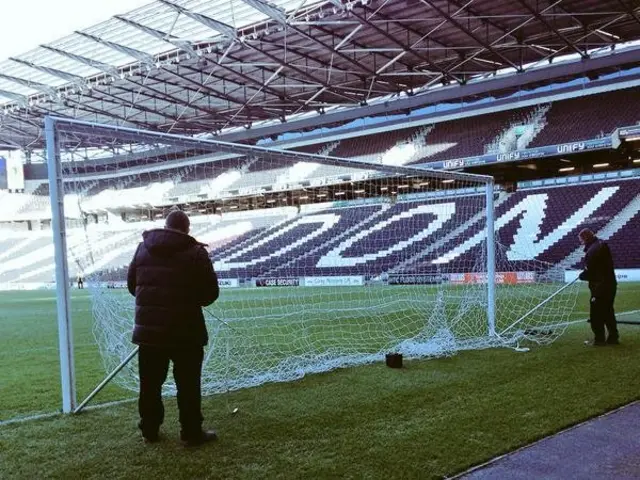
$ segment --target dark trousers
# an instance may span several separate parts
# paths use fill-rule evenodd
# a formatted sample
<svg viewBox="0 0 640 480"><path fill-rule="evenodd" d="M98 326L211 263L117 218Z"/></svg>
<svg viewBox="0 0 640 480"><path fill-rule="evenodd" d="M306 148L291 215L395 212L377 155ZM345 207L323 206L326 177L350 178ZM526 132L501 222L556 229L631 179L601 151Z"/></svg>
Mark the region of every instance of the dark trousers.
<svg viewBox="0 0 640 480"><path fill-rule="evenodd" d="M140 382L139 405L140 422L139 426L145 436L151 436L156 434L164 419L164 409L161 393L163 384L167 377L170 361L173 362L173 374L177 389L177 399L179 411L179 419L184 436L197 435L201 432L203 419L201 412L201 370L204 356L203 347L175 348L161 348L145 346L140 346L138 357Z"/></svg>
<svg viewBox="0 0 640 480"><path fill-rule="evenodd" d="M594 334L596 343L614 342L618 342L618 331L614 308L614 304L616 293L615 286L612 291L602 295L591 297L590 310L590 320L591 328ZM605 326L608 335L605 339Z"/></svg>

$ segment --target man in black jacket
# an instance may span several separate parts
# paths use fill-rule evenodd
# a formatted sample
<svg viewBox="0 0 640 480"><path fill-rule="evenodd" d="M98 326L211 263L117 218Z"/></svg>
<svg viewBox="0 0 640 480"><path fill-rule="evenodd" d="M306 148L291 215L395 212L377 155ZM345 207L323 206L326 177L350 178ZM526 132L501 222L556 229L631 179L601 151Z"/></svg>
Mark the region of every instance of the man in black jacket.
<svg viewBox="0 0 640 480"><path fill-rule="evenodd" d="M139 427L146 442L158 441L158 430L164 419L164 410L161 394L162 386L166 379L170 361L173 361L173 373L176 384L181 432L181 440L188 445L198 445L216 438L215 432L202 430L201 397L201 373L204 351L209 339L201 307L212 304L218 298L219 290L217 277L204 246L188 234L190 225L188 216L182 211L173 211L167 216L164 229L156 229L144 232L128 271L128 290L135 298L136 303L135 324L132 341L140 347L138 356L140 382L139 405L140 422Z"/></svg>
<svg viewBox="0 0 640 480"><path fill-rule="evenodd" d="M591 294L590 309L590 324L595 337L594 345L600 346L610 344L619 344L619 338L614 309L614 304L617 288L617 284L611 252L607 243L597 238L591 230L583 229L579 234L579 239L585 247L585 268L580 274L579 279L588 281ZM605 325L608 335L605 339Z"/></svg>

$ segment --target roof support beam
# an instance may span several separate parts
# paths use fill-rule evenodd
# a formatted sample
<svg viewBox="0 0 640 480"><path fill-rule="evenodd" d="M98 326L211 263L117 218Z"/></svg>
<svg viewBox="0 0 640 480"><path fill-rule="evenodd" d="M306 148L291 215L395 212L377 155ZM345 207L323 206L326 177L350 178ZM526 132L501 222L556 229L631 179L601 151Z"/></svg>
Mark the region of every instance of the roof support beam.
<svg viewBox="0 0 640 480"><path fill-rule="evenodd" d="M227 25L202 14L197 14L174 4L166 0L158 0L185 15L201 23L206 26L222 33L233 41L237 41L237 33L235 29ZM334 91L329 84L320 80L307 72L285 62L265 51L260 49L251 43L243 43L249 48L273 60L286 69L292 70L316 83L322 84L323 89L334 95L346 99L351 102L356 103L358 99L349 95L339 92ZM227 30L232 28L233 32Z"/></svg>
<svg viewBox="0 0 640 480"><path fill-rule="evenodd" d="M94 91L89 94L84 95L98 102L104 102L121 107L123 110L125 121L131 121L129 119L143 113L147 113L158 116L167 118L169 114L157 111L144 106L140 102L134 105L133 103L115 95L109 91L103 91L95 88ZM135 94L132 91L124 89L123 91L128 93ZM131 114L131 110L135 110L137 110L135 113ZM111 86L107 89L119 88ZM147 125L153 125L146 122L143 122Z"/></svg>
<svg viewBox="0 0 640 480"><path fill-rule="evenodd" d="M458 47L454 47L450 45L445 44L438 40L433 38L433 34L439 29L446 24L446 20L441 20L425 34L407 25L405 21L401 19L396 19L388 17L378 10L374 11L368 7L363 7L369 12L373 14L381 20L385 22L395 23L416 36L420 37L418 41L414 42L409 48L412 50L426 39L428 39L429 43L433 44L442 49L454 51L460 59L464 56L458 51ZM371 18L368 18L369 22L373 24L373 23L377 22Z"/></svg>
<svg viewBox="0 0 640 480"><path fill-rule="evenodd" d="M501 59L512 67L518 71L522 71L522 66L517 65L478 36L468 29L460 22L452 16L447 13L430 0L419 0L424 4L428 6L437 12L445 19L459 30L464 33L485 49Z"/></svg>
<svg viewBox="0 0 640 480"><path fill-rule="evenodd" d="M50 75L55 77L60 78L68 82L78 85L85 85L85 79L79 76L75 75L59 70L53 68L40 65L21 59L13 57L9 59L17 63L27 66L33 69Z"/></svg>
<svg viewBox="0 0 640 480"><path fill-rule="evenodd" d="M324 81L295 66L284 61L275 56L270 53L260 49L250 43L246 43L247 47L269 58L288 70L292 70L303 77L322 86L320 90L329 92L331 94L347 100L352 103L358 103L359 101L357 98L340 92L337 92L331 88L331 85Z"/></svg>
<svg viewBox="0 0 640 480"><path fill-rule="evenodd" d="M327 45L319 41L314 40L314 43L318 44L329 56L336 55L347 60L360 70L355 72L344 70L334 65L324 67L325 70L334 72L338 74L349 74L358 78L363 83L367 81L367 77L357 72L366 71L371 77L375 77L376 73L348 56L342 52L336 51ZM301 51L294 47L288 45L286 50L290 53L300 56L300 57L323 66L326 62ZM264 44L277 46L278 45L264 39L260 40ZM289 61L287 65L295 66L294 62ZM306 34L300 34L306 38Z"/></svg>
<svg viewBox="0 0 640 480"><path fill-rule="evenodd" d="M317 128L323 125L345 122L376 115L392 115L400 112L463 98L489 94L540 82L551 82L571 76L583 76L590 72L617 66L640 64L640 48L635 48L609 55L583 60L554 64L541 68L487 79L459 86L453 86L435 90L422 94L373 105L335 112L328 112L324 115L301 119L295 122L295 130L299 131ZM293 123L284 125L269 125L244 132L236 132L220 136L224 141L233 142L281 134L292 131Z"/></svg>
<svg viewBox="0 0 640 480"><path fill-rule="evenodd" d="M638 6L634 9L633 5L629 5L625 2L627 1L619 0L618 1L625 11L631 15L634 20L640 25L640 18L636 10L638 10Z"/></svg>
<svg viewBox="0 0 640 480"><path fill-rule="evenodd" d="M393 43L401 47L403 51L397 55L383 66L378 69L376 73L380 74L394 63L404 56L409 53L413 54L427 64L436 71L440 72L440 78L444 78L451 79L459 83L463 83L460 79L449 71L432 62L429 58L422 55L416 52L412 52L408 46L400 42L393 36L373 23L369 22L367 18L360 15L354 11L352 11L352 15L363 23L370 27Z"/></svg>
<svg viewBox="0 0 640 480"><path fill-rule="evenodd" d="M27 137L26 133L18 128L17 128L10 124L2 122L0 122L0 133L2 130L6 130L23 137L27 138ZM16 117L11 117L14 118Z"/></svg>
<svg viewBox="0 0 640 480"><path fill-rule="evenodd" d="M115 43L87 33L79 31L75 31L74 33L97 43L134 58L144 64L149 66L153 66L155 62L153 57L141 51L116 43Z"/></svg>
<svg viewBox="0 0 640 480"><path fill-rule="evenodd" d="M558 6L558 9L575 22L579 26L585 30L590 31L587 25L574 14L567 11L565 7L561 6ZM611 44L612 43L616 43L612 39L601 33L596 30L594 33L600 38L606 42ZM584 14L579 14L582 15Z"/></svg>
<svg viewBox="0 0 640 480"><path fill-rule="evenodd" d="M112 85L111 88L118 88L129 93L133 93L136 95L143 95L151 99L163 101L171 105L185 109L190 108L194 110L219 119L227 120L226 116L212 110L186 102L150 86L130 79L126 79L131 83L137 87L137 91L133 91L125 88L119 85ZM160 110L154 110L154 113L170 118ZM184 90L193 91L183 87ZM153 95L147 91L156 93Z"/></svg>
<svg viewBox="0 0 640 480"><path fill-rule="evenodd" d="M541 49L527 42L522 40L508 30L505 26L501 25L491 16L486 16L478 14L475 10L467 6L465 9L470 15L470 17L462 16L455 17L459 20L469 19L469 18L478 20L484 25L495 29L506 35L516 42L514 46L518 46L521 45L532 50L539 55L546 56L545 52L541 53ZM460 2L453 0L447 0L453 5L459 8L462 8ZM522 17L531 18L528 16L522 15Z"/></svg>
<svg viewBox="0 0 640 480"><path fill-rule="evenodd" d="M176 47L185 51L194 57L198 56L196 52L188 42L178 39L173 36L129 19L121 16L115 16L115 18L157 39L168 43ZM223 63L224 57L216 61L212 60L215 64L214 68L217 67L243 79L250 85L256 83L254 79L243 73L235 70ZM303 102L289 97L282 93L268 88L263 88L263 90L284 100L293 102L303 106ZM228 48L226 54L227 57L240 63L245 63L235 57L230 53ZM207 75L212 74L209 71Z"/></svg>
<svg viewBox="0 0 640 480"><path fill-rule="evenodd" d="M49 95L53 98L57 98L57 93L54 88L47 85L32 81L7 75L0 73L0 78L26 87L35 90L45 93Z"/></svg>
<svg viewBox="0 0 640 480"><path fill-rule="evenodd" d="M243 45L256 52L266 57L279 64L279 66L291 71L291 70L314 83L322 85L321 90L331 93L332 95L340 97L350 102L355 103L359 101L357 98L351 96L334 90L329 83L312 75L306 71L290 63L284 61L272 54L258 47L250 42L245 42ZM268 86L263 82L262 88ZM323 63L314 59L313 60L321 64ZM279 69L278 73L282 73L282 69ZM272 74L276 72L269 72Z"/></svg>
<svg viewBox="0 0 640 480"><path fill-rule="evenodd" d="M82 104L76 100L71 100L75 105L67 105L65 101L65 106L88 113L110 118L120 121L122 125L133 125L140 128L155 130L157 129L151 124L140 122L117 114L112 111L107 111L96 108L86 104Z"/></svg>
<svg viewBox="0 0 640 480"><path fill-rule="evenodd" d="M242 101L226 93L215 90L209 87L204 83L199 83L168 68L164 68L163 71L168 73L168 74L192 85L198 89L198 91L202 91L206 92L211 96L226 101L231 104L239 105L243 105ZM267 114L262 108L252 106L248 109L250 113L254 112L263 114ZM203 73L206 77L210 76L218 80L223 81L223 80L233 84L233 82L222 77L216 76L211 73L207 74ZM241 85L241 87L252 88L258 90L259 87ZM179 68L186 68L184 65ZM197 72L199 71L190 69L192 71ZM266 115L271 117L273 115Z"/></svg>
<svg viewBox="0 0 640 480"><path fill-rule="evenodd" d="M237 32L235 28L227 24L212 18L192 11L179 5L177 5L167 0L156 0L161 3L170 7L179 13L199 22L233 40L237 39Z"/></svg>
<svg viewBox="0 0 640 480"><path fill-rule="evenodd" d="M186 41L178 39L168 34L134 21L120 15L115 15L114 18L151 36L158 40L166 42L176 47L185 51L195 57L198 55L192 47L190 43Z"/></svg>
<svg viewBox="0 0 640 480"><path fill-rule="evenodd" d="M534 16L530 16L522 22L510 30L506 32L500 36L490 44L487 46L492 47L498 44L501 40L509 36L514 32L519 30L536 19ZM454 66L450 67L453 69L456 69L469 62L475 59L479 55L487 49L483 47ZM550 4L538 13L541 15L547 11L552 9L561 3L564 0L556 0ZM553 55L557 54L559 52L554 52Z"/></svg>
<svg viewBox="0 0 640 480"><path fill-rule="evenodd" d="M212 60L214 63L214 67L216 66L228 72L241 78L247 82L247 84L243 84L237 83L240 87L253 89L257 90L262 88L262 90L280 98L283 100L288 101L302 105L302 102L294 99L278 91L266 86L255 86L255 79L241 72L237 71L226 65ZM199 71L187 65L184 65L180 68L184 68L192 71L195 73ZM231 79L227 79L223 77L215 76L213 77L216 78L227 81L231 83L235 83L235 81ZM212 71L210 72L203 72L207 75L212 75ZM230 53L227 57L232 59L234 58ZM265 69L266 71L275 72L275 70L269 70ZM208 56L206 60L209 60Z"/></svg>
<svg viewBox="0 0 640 480"><path fill-rule="evenodd" d="M151 56L143 52L112 42L102 39L98 37L80 32L74 32L107 47L135 58L151 68L155 68L155 59ZM225 94L212 89L180 75L169 68L163 68L164 71L181 80L196 86L197 88L196 92L203 90L207 91L213 97L242 106L242 102Z"/></svg>
<svg viewBox="0 0 640 480"><path fill-rule="evenodd" d="M358 21L355 28L348 34L344 38L334 32L318 25L313 25L316 29L333 36L340 41L336 46L335 49L339 50L349 42L355 47L367 50L371 54L380 56L388 61L393 60L393 56L389 55L385 52L368 46L360 42L351 39L355 34L366 26L366 24ZM408 71L411 66L405 62L401 61L401 58L393 61L406 67ZM398 49L400 52L404 51L404 46Z"/></svg>
<svg viewBox="0 0 640 480"><path fill-rule="evenodd" d="M521 0L516 0L539 21L542 23L560 39L564 43L571 49L577 53L584 59L588 58L588 55L577 47L574 43L569 40L559 31L552 25L538 12L528 5L525 1Z"/></svg>
<svg viewBox="0 0 640 480"><path fill-rule="evenodd" d="M101 71L115 77L120 77L121 72L115 67L111 65L79 55L48 45L41 45L41 48L48 50L73 60L77 62Z"/></svg>
<svg viewBox="0 0 640 480"><path fill-rule="evenodd" d="M29 125L37 130L38 134L42 133L43 129L43 126L41 122L38 122L29 117L25 118L21 115L25 112L23 111L9 113L9 117L14 119L21 123Z"/></svg>
<svg viewBox="0 0 640 480"><path fill-rule="evenodd" d="M245 3L264 14L281 24L286 25L287 19L286 13L283 10L269 4L261 0L241 0Z"/></svg>
<svg viewBox="0 0 640 480"><path fill-rule="evenodd" d="M4 90L0 90L0 96L7 98L21 105L22 106L27 107L29 104L29 100L27 96L22 95L11 92Z"/></svg>
<svg viewBox="0 0 640 480"><path fill-rule="evenodd" d="M288 29L292 30L302 37L321 47L324 50L331 54L334 54L356 67L361 71L366 72L373 77L377 76L375 72L353 58L339 51L339 47L333 48L309 34L295 25L289 24L287 22L286 16L284 12L266 3L262 0L241 0L265 14ZM365 76L359 75L362 82L366 81ZM298 52L299 56L303 54ZM291 50L291 46L287 47Z"/></svg>
<svg viewBox="0 0 640 480"><path fill-rule="evenodd" d="M228 122L229 118L212 110L185 102L165 92L156 89L150 86L139 83L126 76L122 76L123 80L133 84L139 89L146 89L154 92L159 95L162 100L179 105L185 108L190 108L196 111L200 111L214 117L221 118ZM121 78L121 74L115 67L78 55L56 48L44 44L42 47L50 50L84 64L100 70L117 78Z"/></svg>

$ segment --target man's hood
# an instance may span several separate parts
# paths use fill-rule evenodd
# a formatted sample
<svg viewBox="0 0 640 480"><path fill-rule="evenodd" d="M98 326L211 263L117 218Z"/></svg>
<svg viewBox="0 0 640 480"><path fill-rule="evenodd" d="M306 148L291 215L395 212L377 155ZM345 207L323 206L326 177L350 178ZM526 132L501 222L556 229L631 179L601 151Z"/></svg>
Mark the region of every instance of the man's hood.
<svg viewBox="0 0 640 480"><path fill-rule="evenodd" d="M145 247L152 255L161 256L172 256L177 253L184 251L199 244L194 238L189 235L176 230L166 229L161 229L146 230L142 235Z"/></svg>

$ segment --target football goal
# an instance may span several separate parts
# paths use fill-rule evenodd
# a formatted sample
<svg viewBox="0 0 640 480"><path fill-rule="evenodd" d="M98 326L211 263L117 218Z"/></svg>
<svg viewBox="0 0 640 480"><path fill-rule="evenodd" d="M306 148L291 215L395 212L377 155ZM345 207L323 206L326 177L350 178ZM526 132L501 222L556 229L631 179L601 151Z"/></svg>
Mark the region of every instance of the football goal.
<svg viewBox="0 0 640 480"><path fill-rule="evenodd" d="M31 275L55 275L64 413L77 410L71 294L81 284L90 294L93 330L106 373L126 389L138 390L135 346L130 342L136 300L126 290L127 267L144 231L161 227L168 212L179 207L191 216L193 237L206 244L221 283L220 299L205 311L210 338L203 369L203 392L211 394L273 382L294 380L310 373L381 361L387 353L401 353L406 359L445 356L463 350L505 346L519 348L526 342L551 343L565 329L575 303L577 287L566 283L563 269L537 259L539 252L513 248L514 235L536 235L518 223L524 210L545 206L521 203L517 195L495 187L492 177L420 168L420 148L408 145L377 153L353 152L349 141L331 141L284 149L273 142L255 145L222 142L212 135L189 137L48 117L45 126L55 261L32 270ZM175 387L168 381L165 393L172 394Z"/></svg>

